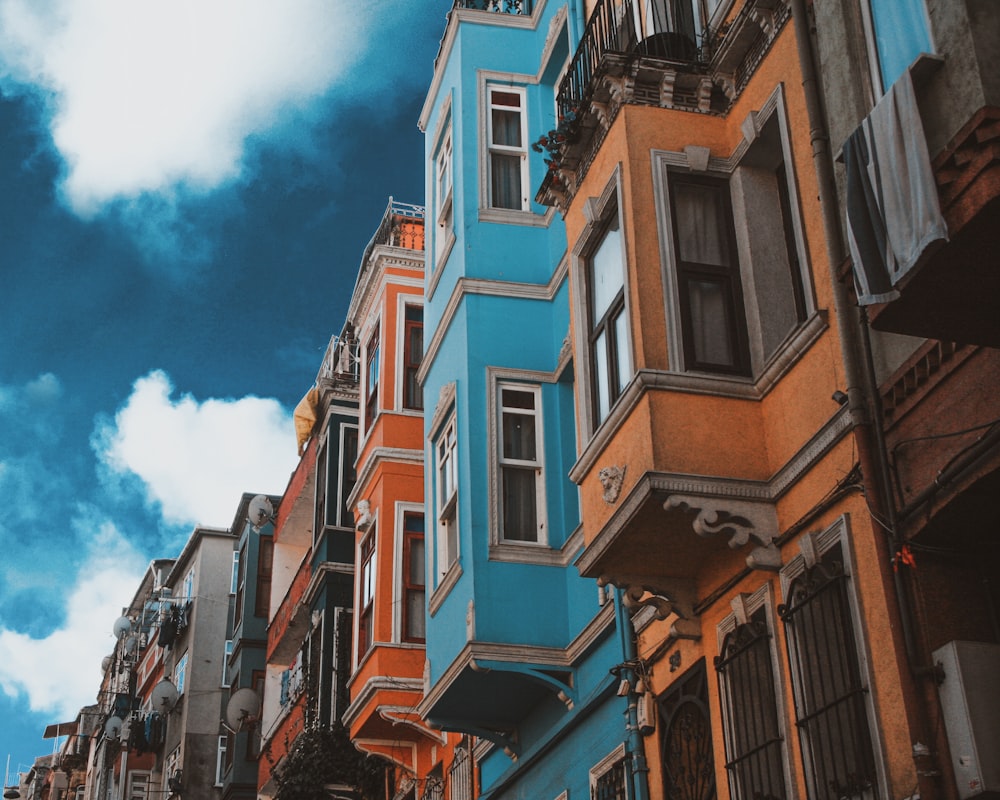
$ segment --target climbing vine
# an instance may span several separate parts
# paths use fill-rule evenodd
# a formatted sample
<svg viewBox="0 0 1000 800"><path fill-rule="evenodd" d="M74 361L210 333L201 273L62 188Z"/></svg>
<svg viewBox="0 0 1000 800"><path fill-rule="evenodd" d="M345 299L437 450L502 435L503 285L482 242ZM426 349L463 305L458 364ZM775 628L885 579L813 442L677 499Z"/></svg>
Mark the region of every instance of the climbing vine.
<svg viewBox="0 0 1000 800"><path fill-rule="evenodd" d="M331 726L317 726L304 730L294 741L286 759L274 775L277 788L274 800L330 800L329 785L345 785L358 793L363 800L380 800L384 793L386 762L380 758L362 753L354 747L344 726L338 723Z"/></svg>

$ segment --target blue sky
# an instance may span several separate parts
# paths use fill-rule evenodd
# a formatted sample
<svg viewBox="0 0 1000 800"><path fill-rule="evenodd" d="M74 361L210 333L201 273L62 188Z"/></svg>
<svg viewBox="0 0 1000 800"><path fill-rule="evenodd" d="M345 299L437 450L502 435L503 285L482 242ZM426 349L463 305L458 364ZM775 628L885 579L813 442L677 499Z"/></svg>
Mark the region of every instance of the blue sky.
<svg viewBox="0 0 1000 800"><path fill-rule="evenodd" d="M73 719L81 706L96 701L101 659L112 647L111 627L151 559L177 555L194 524L229 526L242 491L281 493L297 458L290 412L316 376L328 339L342 324L361 253L391 195L405 203L423 201L422 137L416 127L450 0L0 0L0 499L0 755L16 772L53 748L41 738L45 725Z"/></svg>

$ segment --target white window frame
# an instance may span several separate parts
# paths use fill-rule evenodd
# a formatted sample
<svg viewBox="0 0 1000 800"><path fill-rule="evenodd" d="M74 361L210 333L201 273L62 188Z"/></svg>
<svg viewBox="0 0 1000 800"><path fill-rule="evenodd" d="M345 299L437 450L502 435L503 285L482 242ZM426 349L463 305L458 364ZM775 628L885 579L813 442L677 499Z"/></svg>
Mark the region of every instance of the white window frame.
<svg viewBox="0 0 1000 800"><path fill-rule="evenodd" d="M150 796L150 782L151 774L149 771L137 770L130 770L128 774L128 779L126 797L127 800L147 800ZM136 791L141 787L140 791Z"/></svg>
<svg viewBox="0 0 1000 800"><path fill-rule="evenodd" d="M635 373L636 363L633 351L632 314L630 299L630 274L627 244L621 217L621 167L616 167L600 196L588 198L583 206L587 224L573 249L573 266L576 288L576 318L587 323L575 326L577 361L583 368L579 370L580 388L578 407L583 429L593 435L613 413L614 409L624 392L611 404L608 414L600 417L595 402L598 378L591 350L591 315L592 301L589 276L591 252L602 242L609 219L613 216L617 219L621 234L625 326L629 341L618 344L618 353L627 357L631 380Z"/></svg>
<svg viewBox="0 0 1000 800"><path fill-rule="evenodd" d="M460 550L460 536L458 510L459 479L458 474L458 442L457 415L453 410L447 421L441 427L433 442L434 455L435 511L435 521L437 532L437 569L435 573L438 584L459 560ZM448 524L449 520L454 527L454 531L449 531Z"/></svg>
<svg viewBox="0 0 1000 800"><path fill-rule="evenodd" d="M405 585L405 570L407 565L404 560L405 551L404 546L405 533L404 522L407 514L420 514L424 516L424 543L425 551L424 572L425 602L431 588L427 582L427 578L431 573L428 567L429 538L424 503L395 502L394 520L394 583L393 643L406 643L405 633L403 629L404 607L406 602Z"/></svg>
<svg viewBox="0 0 1000 800"><path fill-rule="evenodd" d="M721 620L717 626L717 642L720 655L726 637L763 607L770 639L771 668L776 704L775 711L778 731L781 738L781 761L787 796L794 797L794 783L789 756L787 720L787 688L783 677L778 638L775 634L776 624L772 586L768 582L752 593L736 595L731 602L734 611ZM721 707L725 742L726 764L731 760L728 734L736 711L729 706L720 678L719 702ZM738 797L739 793L734 785L734 775L726 768L731 797Z"/></svg>
<svg viewBox="0 0 1000 800"><path fill-rule="evenodd" d="M869 648L864 634L867 629L864 623L858 596L859 586L855 579L856 567L848 515L844 514L821 532L806 532L799 541L801 553L788 561L779 571L782 600L787 601L789 588L793 580L803 574L808 566L807 558L820 558L837 544L841 545L845 569L849 582L848 596L860 677L870 689L865 694L865 704L874 758L875 771L878 782L877 797L890 797L884 761L880 756L884 751L881 731L875 706L875 689ZM797 657L791 648L786 648L789 660L789 669L795 670ZM797 743L804 762L809 759L803 749L801 739L797 737Z"/></svg>
<svg viewBox="0 0 1000 800"><path fill-rule="evenodd" d="M505 212L530 212L530 184L528 135L527 94L525 87L491 82L487 82L485 89L485 107L486 117L485 140L486 181L483 207L496 211ZM520 158L520 206L515 208L494 205L492 200L494 179L492 165L492 157L494 153L501 155L516 156ZM492 116L495 109L519 113L520 146L498 144L494 142ZM517 94L521 102L518 107L493 102L494 93Z"/></svg>
<svg viewBox="0 0 1000 800"><path fill-rule="evenodd" d="M444 101L432 139L433 143L430 152L434 154L432 162L427 164L426 193L432 202L428 214L436 223L430 227L429 234L433 243L430 268L425 289L426 300L431 301L444 266L456 241L455 226L455 176L456 170L454 145L456 141L452 113L452 96L450 92ZM452 162L451 167L451 189L447 202L449 209L444 211L444 205L436 197L437 159L446 137L449 141Z"/></svg>
<svg viewBox="0 0 1000 800"><path fill-rule="evenodd" d="M385 330L380 317L366 327L360 364L363 377L360 429L362 440L370 435L381 412L381 407L385 402L382 392L384 382L383 369L385 358ZM372 382L370 373L373 365L369 362L373 351L377 352L374 368L375 378ZM372 400L371 393L373 386L376 390L370 420L368 406ZM377 342L375 348L371 348L372 340L377 334Z"/></svg>
<svg viewBox="0 0 1000 800"><path fill-rule="evenodd" d="M218 738L217 752L216 775L215 786L222 786L224 782L225 768L228 745L228 735L220 735Z"/></svg>
<svg viewBox="0 0 1000 800"><path fill-rule="evenodd" d="M222 669L221 688L229 688L230 684L228 674L228 665L229 659L233 651L233 647L234 643L232 639L228 639L225 641L222 665Z"/></svg>
<svg viewBox="0 0 1000 800"><path fill-rule="evenodd" d="M598 780L606 774L615 766L620 762L624 761L626 756L625 745L623 742L614 750L606 756L599 762L590 768L589 773L589 780L590 796L591 800L596 797L596 789ZM629 794L627 783L627 769L626 771L626 798Z"/></svg>
<svg viewBox="0 0 1000 800"><path fill-rule="evenodd" d="M375 604L378 594L379 532L379 524L377 511L367 531L358 544L355 571L357 578L357 591L355 621L355 641L357 645L354 649L355 668L359 665L374 648L376 641L375 631L377 620ZM371 618L371 637L363 651L360 646L362 625L365 615L366 601L370 592L371 602L370 614ZM365 586L364 559L364 544L371 542L370 572L370 586Z"/></svg>
<svg viewBox="0 0 1000 800"><path fill-rule="evenodd" d="M454 158L450 111L445 123L443 138L435 151L433 204L437 229L435 236L435 259L441 258L448 236L453 230Z"/></svg>
<svg viewBox="0 0 1000 800"><path fill-rule="evenodd" d="M234 596L237 592L239 587L239 568L240 554L238 549L233 551L233 558L231 579L230 588L230 594Z"/></svg>
<svg viewBox="0 0 1000 800"><path fill-rule="evenodd" d="M183 695L186 687L187 670L189 658L188 657L190 652L186 651L177 661L174 668L174 684L177 689L178 695Z"/></svg>
<svg viewBox="0 0 1000 800"><path fill-rule="evenodd" d="M543 396L541 386L536 383L524 383L505 380L496 382L493 397L495 405L490 415L496 420L496 432L494 452L498 526L496 538L497 543L516 547L548 546L544 458ZM504 498L504 468L519 469L534 469L534 479L536 510L536 538L532 540L509 539L504 536L505 522L503 514ZM535 451L535 460L528 460L504 458L504 413L509 412L534 417ZM504 406L503 400L505 389L532 395L534 406L531 410Z"/></svg>
<svg viewBox="0 0 1000 800"><path fill-rule="evenodd" d="M183 598L189 600L193 599L194 595L195 568L193 567L188 570L183 580L182 587L182 594Z"/></svg>

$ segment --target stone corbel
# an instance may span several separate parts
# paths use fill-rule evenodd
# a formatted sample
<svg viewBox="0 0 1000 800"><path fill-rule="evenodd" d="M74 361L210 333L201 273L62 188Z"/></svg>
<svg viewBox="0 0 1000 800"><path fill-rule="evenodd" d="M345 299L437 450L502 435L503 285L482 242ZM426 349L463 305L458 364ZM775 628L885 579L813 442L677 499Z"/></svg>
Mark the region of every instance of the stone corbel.
<svg viewBox="0 0 1000 800"><path fill-rule="evenodd" d="M737 92L735 77L734 73L723 73L715 72L712 76L716 84L718 84L728 99L731 101L736 100Z"/></svg>
<svg viewBox="0 0 1000 800"><path fill-rule="evenodd" d="M751 502L727 498L723 499L685 495L671 495L663 505L666 510L676 509L682 512L695 512L692 528L699 536L706 537L720 535L729 536L728 546L732 549L742 548L752 539L759 544L752 549L745 562L751 569L779 570L782 564L779 548L773 543L778 531L776 510L770 503Z"/></svg>
<svg viewBox="0 0 1000 800"><path fill-rule="evenodd" d="M697 103L699 111L706 113L711 110L712 95L714 84L710 76L706 75L700 78L697 89Z"/></svg>
<svg viewBox="0 0 1000 800"><path fill-rule="evenodd" d="M654 607L657 619L664 620L673 614L677 617L671 625L671 635L677 638L701 639L700 623L694 611L695 593L693 581L676 578L640 575L623 575L609 576L605 575L598 578L599 587L611 584L623 590L624 606L634 613L639 608Z"/></svg>
<svg viewBox="0 0 1000 800"><path fill-rule="evenodd" d="M659 106L665 108L673 108L673 103L674 87L678 75L676 70L666 70L662 75L659 86Z"/></svg>
<svg viewBox="0 0 1000 800"><path fill-rule="evenodd" d="M591 103L591 108L598 123L602 131L606 132L610 128L611 115L611 111L608 104L595 101Z"/></svg>

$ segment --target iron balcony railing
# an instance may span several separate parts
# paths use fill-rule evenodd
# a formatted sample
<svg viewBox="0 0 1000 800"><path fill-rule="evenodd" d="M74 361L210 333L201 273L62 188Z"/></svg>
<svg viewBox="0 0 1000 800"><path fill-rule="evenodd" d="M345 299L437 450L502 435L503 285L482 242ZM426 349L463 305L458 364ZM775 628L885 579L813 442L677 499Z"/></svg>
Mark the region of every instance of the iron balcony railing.
<svg viewBox="0 0 1000 800"><path fill-rule="evenodd" d="M457 8L478 10L496 13L526 15L530 15L532 11L532 0L455 0L454 7Z"/></svg>
<svg viewBox="0 0 1000 800"><path fill-rule="evenodd" d="M642 56L678 62L697 62L700 56L697 45L690 3L676 0L646 0L645 4L630 0L601 0L590 17L579 46L571 64L559 87L558 108L562 118L574 119L593 95L593 83L607 55Z"/></svg>
<svg viewBox="0 0 1000 800"><path fill-rule="evenodd" d="M387 207L380 224L364 251L361 263L363 271L374 248L379 245L385 245L423 250L423 229L425 210L423 206L399 202L390 197Z"/></svg>

